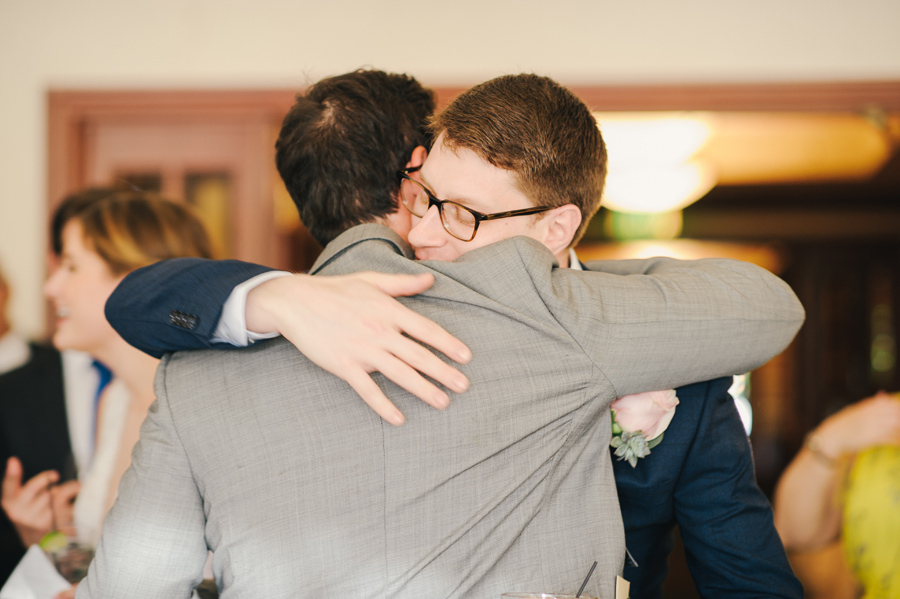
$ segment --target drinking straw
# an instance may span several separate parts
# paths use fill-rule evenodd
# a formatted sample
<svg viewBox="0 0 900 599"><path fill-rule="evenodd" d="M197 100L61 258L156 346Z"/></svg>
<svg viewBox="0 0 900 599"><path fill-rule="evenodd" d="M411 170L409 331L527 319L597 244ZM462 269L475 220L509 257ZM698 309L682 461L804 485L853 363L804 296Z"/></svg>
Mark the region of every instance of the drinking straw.
<svg viewBox="0 0 900 599"><path fill-rule="evenodd" d="M589 571L581 587L576 595L576 599L581 596L581 594L585 588L598 562L595 560Z"/></svg>

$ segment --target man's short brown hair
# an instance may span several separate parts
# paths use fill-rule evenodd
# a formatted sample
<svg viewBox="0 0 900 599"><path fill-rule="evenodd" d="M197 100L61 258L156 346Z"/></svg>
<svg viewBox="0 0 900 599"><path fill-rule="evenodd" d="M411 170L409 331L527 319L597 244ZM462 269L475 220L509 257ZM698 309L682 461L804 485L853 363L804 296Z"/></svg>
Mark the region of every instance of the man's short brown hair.
<svg viewBox="0 0 900 599"><path fill-rule="evenodd" d="M431 120L432 137L444 134L443 142L449 149L464 148L473 151L493 166L514 172L518 188L537 205L556 207L568 204L576 205L582 213L582 222L572 241L573 245L581 238L589 221L599 208L607 169L606 148L595 119L586 105L570 91L549 78L531 74L502 76L478 85L463 93Z"/></svg>

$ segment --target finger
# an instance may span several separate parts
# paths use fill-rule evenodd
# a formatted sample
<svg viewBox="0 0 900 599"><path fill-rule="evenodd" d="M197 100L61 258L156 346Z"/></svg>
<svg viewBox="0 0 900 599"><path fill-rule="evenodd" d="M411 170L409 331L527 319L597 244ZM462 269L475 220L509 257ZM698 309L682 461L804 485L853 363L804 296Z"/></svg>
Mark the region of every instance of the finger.
<svg viewBox="0 0 900 599"><path fill-rule="evenodd" d="M40 473L34 476L21 487L20 493L25 498L30 498L37 497L40 493L48 491L49 487L59 479L59 474L55 471L49 470Z"/></svg>
<svg viewBox="0 0 900 599"><path fill-rule="evenodd" d="M10 457L7 462L6 469L3 480L2 487L2 496L5 498L10 498L17 494L21 486L21 482L23 471L21 462L15 457Z"/></svg>
<svg viewBox="0 0 900 599"><path fill-rule="evenodd" d="M473 356L467 346L431 320L397 302L398 313L392 316L399 328L414 338L434 348L459 363L468 363ZM384 292L393 296L404 295L412 295L426 290L434 283L434 276L428 273L417 275L391 275L373 272L360 273L360 276Z"/></svg>
<svg viewBox="0 0 900 599"><path fill-rule="evenodd" d="M394 297L415 295L423 292L432 286L434 282L434 276L429 273L422 273L417 275L403 274L388 274L373 272L360 273L361 278L372 284L381 291Z"/></svg>
<svg viewBox="0 0 900 599"><path fill-rule="evenodd" d="M80 483L76 480L72 480L52 487L55 501L62 502L72 502L77 495L80 489Z"/></svg>
<svg viewBox="0 0 900 599"><path fill-rule="evenodd" d="M56 595L55 599L74 599L76 591L77 584L69 589L63 591Z"/></svg>
<svg viewBox="0 0 900 599"><path fill-rule="evenodd" d="M360 369L359 373L346 377L345 380L354 390L379 416L392 425L397 426L404 424L405 418L398 408L387 398L368 373Z"/></svg>
<svg viewBox="0 0 900 599"><path fill-rule="evenodd" d="M376 369L396 384L426 403L437 409L445 409L450 403L448 395L404 362L393 356L381 360Z"/></svg>
<svg viewBox="0 0 900 599"><path fill-rule="evenodd" d="M68 533L68 528L72 526L74 500L77 494L79 487L77 481L70 481L67 483L51 487L51 503L53 519L57 529Z"/></svg>
<svg viewBox="0 0 900 599"><path fill-rule="evenodd" d="M466 376L421 345L399 334L396 341L391 344L390 350L396 358L413 369L427 376L448 388L458 393L464 393L469 388L469 381ZM426 401L426 399L405 385L389 377L397 383ZM377 369L387 376L382 368Z"/></svg>
<svg viewBox="0 0 900 599"><path fill-rule="evenodd" d="M401 312L398 320L403 323L401 330L411 337L433 348L459 363L466 364L471 360L472 354L467 346L431 320L404 306L401 306Z"/></svg>

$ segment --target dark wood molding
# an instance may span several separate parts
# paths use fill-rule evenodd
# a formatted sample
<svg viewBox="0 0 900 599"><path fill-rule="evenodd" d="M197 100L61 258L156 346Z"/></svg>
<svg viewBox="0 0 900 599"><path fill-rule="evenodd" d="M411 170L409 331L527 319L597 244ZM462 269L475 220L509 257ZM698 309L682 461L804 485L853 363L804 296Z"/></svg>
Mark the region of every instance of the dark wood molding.
<svg viewBox="0 0 900 599"><path fill-rule="evenodd" d="M570 88L594 110L603 111L658 111L681 110L714 111L789 111L854 112L875 109L891 112L900 111L900 80L885 81L794 83L671 85L574 86Z"/></svg>

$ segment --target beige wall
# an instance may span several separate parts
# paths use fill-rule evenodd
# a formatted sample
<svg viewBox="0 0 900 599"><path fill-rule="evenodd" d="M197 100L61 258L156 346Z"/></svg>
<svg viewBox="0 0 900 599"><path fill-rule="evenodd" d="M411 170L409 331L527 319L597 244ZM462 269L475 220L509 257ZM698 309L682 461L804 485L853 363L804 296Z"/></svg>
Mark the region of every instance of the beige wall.
<svg viewBox="0 0 900 599"><path fill-rule="evenodd" d="M413 73L428 84L469 84L507 72L534 71L568 83L617 83L900 79L900 3L896 0L631 0L540 0L461 0L439 3L402 1L202 0L0 0L0 257L15 288L11 315L23 333L42 334L46 187L46 91L52 88L254 87L300 87L310 80L364 66Z"/></svg>

